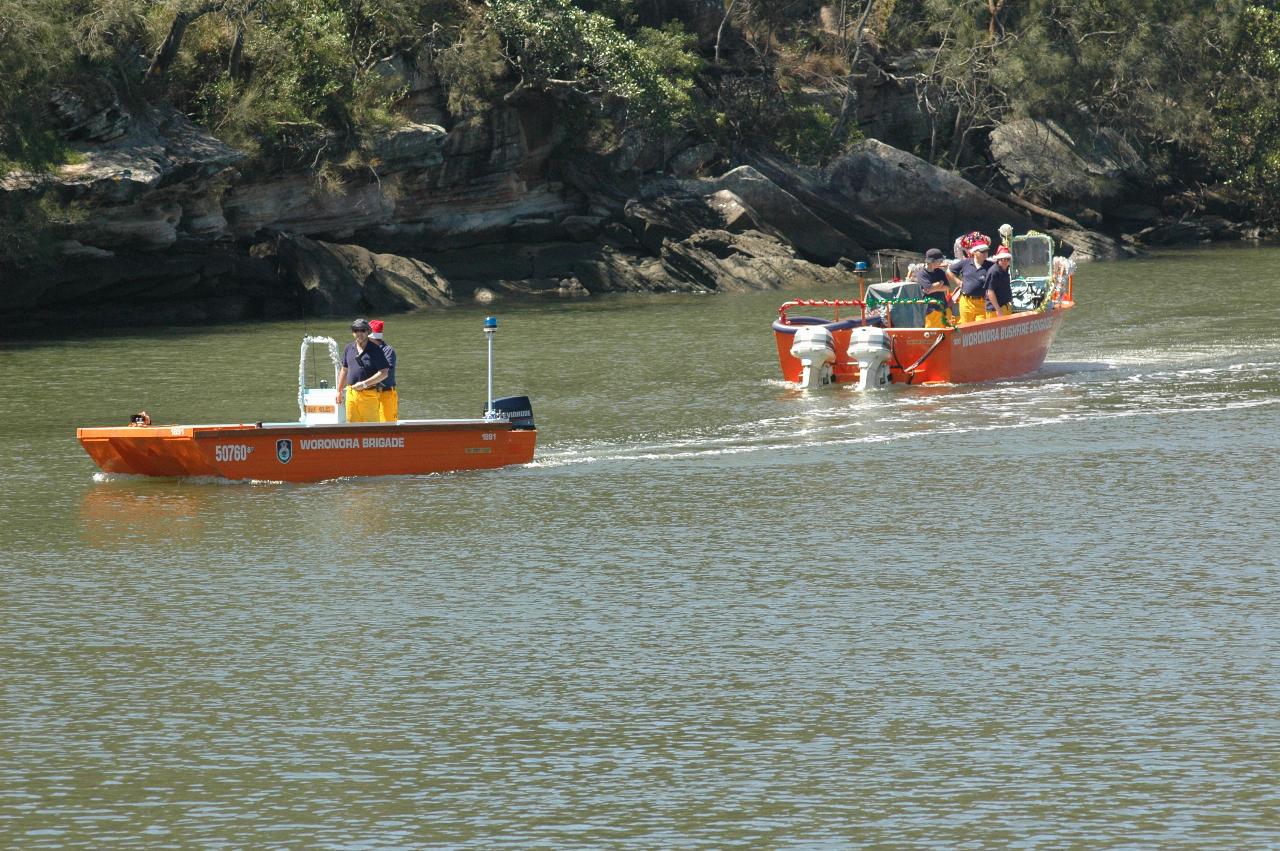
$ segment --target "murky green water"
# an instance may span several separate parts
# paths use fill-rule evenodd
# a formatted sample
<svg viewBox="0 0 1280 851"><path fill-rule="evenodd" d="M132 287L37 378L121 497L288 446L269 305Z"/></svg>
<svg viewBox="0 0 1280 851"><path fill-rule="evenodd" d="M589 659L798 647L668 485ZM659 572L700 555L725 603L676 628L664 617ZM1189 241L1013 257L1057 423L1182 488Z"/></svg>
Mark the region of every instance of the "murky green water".
<svg viewBox="0 0 1280 851"><path fill-rule="evenodd" d="M1074 310L1040 374L1001 384L799 396L779 383L769 324L784 297L827 293L638 298L500 308L496 390L532 394L542 442L534 465L489 472L299 485L100 480L73 438L75 425L117 424L144 407L161 423L293 418L298 339L307 332L346 337L346 322L157 331L0 346L7 391L0 395L0 845L7 847L476 847L1040 847L1259 848L1280 845L1280 573L1280 252L1242 247L1083 267ZM478 416L484 399L482 311L390 318L406 416Z"/></svg>

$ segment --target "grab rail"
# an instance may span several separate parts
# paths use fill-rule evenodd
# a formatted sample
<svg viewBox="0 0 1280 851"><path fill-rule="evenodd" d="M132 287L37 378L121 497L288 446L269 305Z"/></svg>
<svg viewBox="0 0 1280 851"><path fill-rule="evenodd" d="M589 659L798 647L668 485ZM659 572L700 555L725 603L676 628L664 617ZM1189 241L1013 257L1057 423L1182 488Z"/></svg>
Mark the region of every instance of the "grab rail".
<svg viewBox="0 0 1280 851"><path fill-rule="evenodd" d="M789 324L787 320L787 311L794 307L829 307L834 309L835 313L834 321L839 321L839 307L860 307L861 318L865 324L866 318L866 301L854 299L797 299L783 303L779 309L779 321L785 325ZM909 299L901 298L894 299L875 299L876 305L915 304L927 304L934 300L924 298ZM944 311L944 321L947 327L955 327L948 311Z"/></svg>
<svg viewBox="0 0 1280 851"><path fill-rule="evenodd" d="M787 324L787 311L794 307L829 307L835 309L835 321L839 321L839 307L860 307L861 317L864 321L866 317L866 305L864 301L853 299L797 299L783 303L779 309L779 321L783 324Z"/></svg>

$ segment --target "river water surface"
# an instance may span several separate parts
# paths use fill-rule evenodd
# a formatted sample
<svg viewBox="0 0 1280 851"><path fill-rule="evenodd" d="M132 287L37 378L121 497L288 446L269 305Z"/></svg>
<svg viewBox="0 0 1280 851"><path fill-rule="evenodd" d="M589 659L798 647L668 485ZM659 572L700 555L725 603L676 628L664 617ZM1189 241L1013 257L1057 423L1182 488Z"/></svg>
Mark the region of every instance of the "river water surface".
<svg viewBox="0 0 1280 851"><path fill-rule="evenodd" d="M161 330L0 344L6 390L0 398L0 847L195 847L218 848L622 847L1255 848L1280 846L1280 292L1277 248L1216 248L1080 268L1075 309L1040 373L988 385L799 394L780 383L770 323L784 297L849 296L848 291L637 297L499 308L495 390L532 395L541 443L533 465L488 472L286 485L98 477L73 428L122 422L142 407L160 424L294 419L297 345L304 332L349 339L346 320ZM485 395L482 310L388 317L388 338L398 348L403 416L479 416Z"/></svg>

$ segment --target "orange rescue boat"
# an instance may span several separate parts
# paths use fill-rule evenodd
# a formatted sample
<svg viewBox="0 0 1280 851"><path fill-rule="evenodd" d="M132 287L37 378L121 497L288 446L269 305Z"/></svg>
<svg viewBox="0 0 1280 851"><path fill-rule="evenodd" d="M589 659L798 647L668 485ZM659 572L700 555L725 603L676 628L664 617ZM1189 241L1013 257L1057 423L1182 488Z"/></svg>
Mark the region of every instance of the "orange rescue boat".
<svg viewBox="0 0 1280 851"><path fill-rule="evenodd" d="M1011 239L1015 313L1007 316L940 328L923 328L924 301L915 284L906 281L871 286L861 299L802 299L784 302L773 325L782 378L811 390L830 384L856 383L861 390L893 384L969 383L1015 377L1038 370L1074 301L1074 261L1053 255L1050 236L1034 232ZM788 315L795 307L821 307L835 310L834 319ZM857 310L857 315L840 318L840 310Z"/></svg>
<svg viewBox="0 0 1280 851"><path fill-rule="evenodd" d="M340 366L336 341L326 337L306 337L302 344L298 398L300 414L299 422L152 426L145 414L136 415L128 427L77 428L77 439L96 464L106 473L169 477L208 476L228 479L303 482L354 476L401 475L493 468L531 462L537 438L530 401L525 395L492 399L492 337L497 321L491 316L484 321L490 348L490 401L482 419L428 419L351 423L343 422L345 412L336 400L337 372ZM316 387L307 387L306 368L308 345L326 344L335 370L333 386L321 379Z"/></svg>

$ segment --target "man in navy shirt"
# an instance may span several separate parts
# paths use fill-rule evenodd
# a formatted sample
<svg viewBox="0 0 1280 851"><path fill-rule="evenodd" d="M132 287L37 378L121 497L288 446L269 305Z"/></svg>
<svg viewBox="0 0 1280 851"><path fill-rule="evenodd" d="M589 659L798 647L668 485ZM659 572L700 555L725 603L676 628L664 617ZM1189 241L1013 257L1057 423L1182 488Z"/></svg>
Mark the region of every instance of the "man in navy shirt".
<svg viewBox="0 0 1280 851"><path fill-rule="evenodd" d="M985 316L989 319L1012 314L1012 290L1009 270L1012 254L1002 245L992 259L993 264L986 274L986 311Z"/></svg>
<svg viewBox="0 0 1280 851"><path fill-rule="evenodd" d="M941 249L932 248L925 252L925 264L917 268L915 274L915 282L920 285L922 293L928 302L925 307L924 328L944 328L944 317L947 307L946 295L949 290L947 274L943 267L945 259Z"/></svg>
<svg viewBox="0 0 1280 851"><path fill-rule="evenodd" d="M337 399L340 404L344 402L347 422L378 422L378 406L379 394L375 387L388 375L390 368L380 346L369 341L370 325L364 318L353 321L351 330L355 340L345 348L338 378Z"/></svg>
<svg viewBox="0 0 1280 851"><path fill-rule="evenodd" d="M389 373L379 386L379 421L396 421L398 417L398 393L396 389L396 353L394 349L384 338L384 321L375 319L370 321L370 340L380 346L389 366Z"/></svg>
<svg viewBox="0 0 1280 851"><path fill-rule="evenodd" d="M993 265L987 258L989 243L978 243L970 248L971 257L954 262L949 268L950 275L952 282L961 286L958 301L960 324L985 320L986 310L985 278L987 270Z"/></svg>

